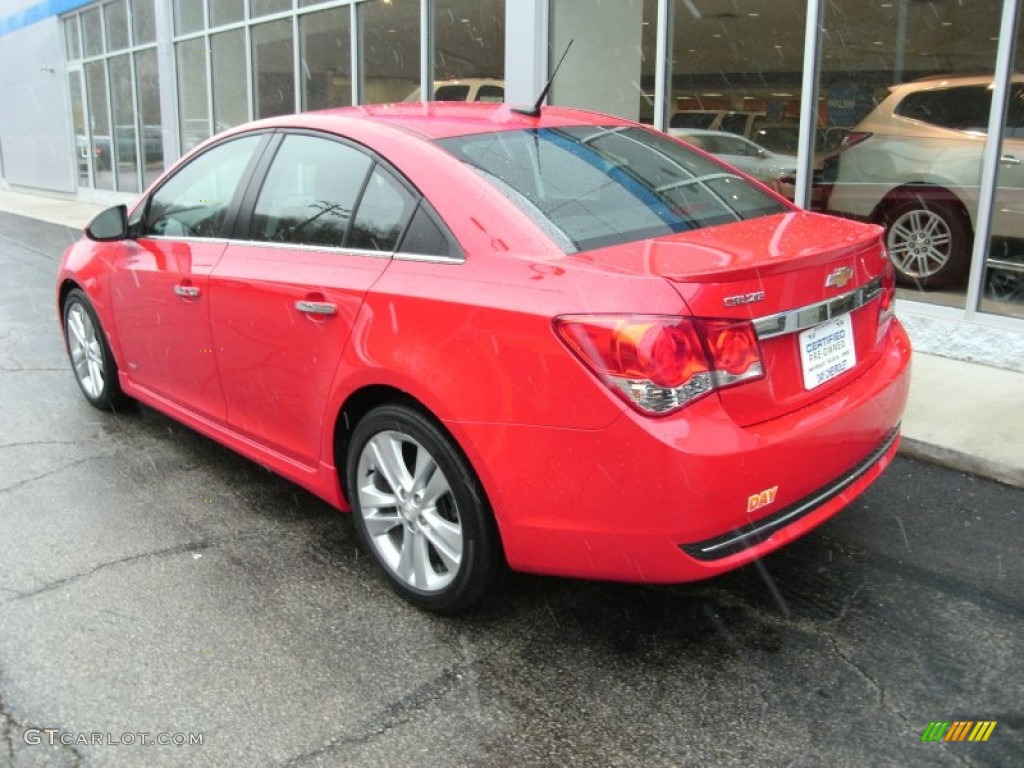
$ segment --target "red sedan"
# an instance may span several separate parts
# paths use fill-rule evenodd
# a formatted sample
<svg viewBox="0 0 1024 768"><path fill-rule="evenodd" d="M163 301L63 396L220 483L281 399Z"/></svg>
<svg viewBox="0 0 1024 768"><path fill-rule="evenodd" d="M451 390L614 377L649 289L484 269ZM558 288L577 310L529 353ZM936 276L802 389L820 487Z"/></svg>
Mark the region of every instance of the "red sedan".
<svg viewBox="0 0 1024 768"><path fill-rule="evenodd" d="M636 582L680 582L710 577L762 557L832 517L873 482L893 458L908 388L910 344L893 312L894 278L878 227L805 212L710 156L642 126L607 116L551 107L535 118L499 104L449 104L362 107L276 118L237 128L206 142L165 173L129 212L123 205L100 214L64 256L56 288L68 351L81 390L91 404L109 409L131 398L156 408L301 485L354 517L357 530L394 588L420 606L451 613L477 603L508 567L517 571Z"/></svg>

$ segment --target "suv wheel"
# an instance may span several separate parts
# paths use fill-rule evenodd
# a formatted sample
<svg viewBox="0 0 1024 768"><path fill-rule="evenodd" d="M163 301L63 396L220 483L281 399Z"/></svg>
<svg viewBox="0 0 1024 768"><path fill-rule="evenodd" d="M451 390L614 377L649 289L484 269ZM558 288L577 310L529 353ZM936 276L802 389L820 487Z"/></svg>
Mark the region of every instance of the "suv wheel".
<svg viewBox="0 0 1024 768"><path fill-rule="evenodd" d="M969 265L971 241L969 223L966 213L958 203L935 195L918 192L911 197L896 199L883 213L883 223L886 228L886 243L900 283L924 289L945 286L958 282L965 274Z"/></svg>

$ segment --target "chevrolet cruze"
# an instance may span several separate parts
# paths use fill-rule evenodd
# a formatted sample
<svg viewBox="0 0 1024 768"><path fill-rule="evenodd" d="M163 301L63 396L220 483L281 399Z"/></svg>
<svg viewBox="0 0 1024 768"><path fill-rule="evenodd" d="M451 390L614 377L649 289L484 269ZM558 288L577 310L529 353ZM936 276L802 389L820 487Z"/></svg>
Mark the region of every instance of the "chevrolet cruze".
<svg viewBox="0 0 1024 768"><path fill-rule="evenodd" d="M57 285L60 316L73 371L87 401L106 409L132 399L153 407L283 475L353 516L358 532L392 586L419 606L445 613L479 603L506 570L634 582L667 583L709 578L762 557L830 518L872 483L895 455L908 386L910 345L893 311L894 279L879 227L801 211L742 173L659 132L616 118L557 107L525 114L499 104L401 104L278 117L233 129L202 144L162 176L129 211L121 205L99 215L64 256Z"/></svg>

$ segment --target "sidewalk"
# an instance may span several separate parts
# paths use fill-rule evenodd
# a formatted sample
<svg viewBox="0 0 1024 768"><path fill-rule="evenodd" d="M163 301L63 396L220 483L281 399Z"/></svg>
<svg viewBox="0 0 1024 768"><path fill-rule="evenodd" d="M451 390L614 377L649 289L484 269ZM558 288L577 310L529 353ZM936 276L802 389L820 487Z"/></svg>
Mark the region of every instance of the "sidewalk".
<svg viewBox="0 0 1024 768"><path fill-rule="evenodd" d="M914 316L905 320L915 348L910 399L903 423L901 453L1024 488L1024 334L952 324L957 330L948 331L949 322ZM76 201L0 190L0 210L75 228L82 228L103 206ZM989 365L931 353L938 350L974 360L990 358L996 363ZM951 333L957 336L958 345L946 343ZM993 352L989 357L983 353L987 347Z"/></svg>

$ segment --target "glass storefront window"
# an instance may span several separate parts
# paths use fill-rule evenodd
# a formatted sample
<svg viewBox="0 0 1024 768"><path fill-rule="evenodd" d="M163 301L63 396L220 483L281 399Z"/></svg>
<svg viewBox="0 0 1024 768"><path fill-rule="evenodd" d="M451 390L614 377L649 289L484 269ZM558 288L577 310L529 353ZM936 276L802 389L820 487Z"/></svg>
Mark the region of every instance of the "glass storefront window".
<svg viewBox="0 0 1024 768"><path fill-rule="evenodd" d="M300 30L302 66L302 110L312 110L351 105L352 92L351 71L351 57L350 10L348 6L300 16Z"/></svg>
<svg viewBox="0 0 1024 768"><path fill-rule="evenodd" d="M225 24L242 21L244 17L244 0L216 0L209 3L210 26L214 27Z"/></svg>
<svg viewBox="0 0 1024 768"><path fill-rule="evenodd" d="M135 56L138 120L140 126L142 150L142 172L143 186L147 187L162 172L164 164L162 122L160 102L160 85L157 60L157 52L154 47L138 52Z"/></svg>
<svg viewBox="0 0 1024 768"><path fill-rule="evenodd" d="M68 60L76 60L82 58L81 44L79 26L79 16L74 16L64 20L65 45L66 55Z"/></svg>
<svg viewBox="0 0 1024 768"><path fill-rule="evenodd" d="M103 6L104 24L106 34L107 50L112 52L128 48L129 42L127 7L127 0L117 0Z"/></svg>
<svg viewBox="0 0 1024 768"><path fill-rule="evenodd" d="M198 31L204 29L203 6L203 0L174 0L174 28L175 34L180 35Z"/></svg>
<svg viewBox="0 0 1024 768"><path fill-rule="evenodd" d="M367 103L399 102L414 94L420 84L420 5L418 0L373 0L359 5L357 9L361 14L364 46L362 53L363 101Z"/></svg>
<svg viewBox="0 0 1024 768"><path fill-rule="evenodd" d="M608 113L635 120L640 118L641 83L644 0L621 0L612 4L595 0L551 0L550 36L550 67L555 67L571 39L574 43L552 86L549 103L583 108Z"/></svg>
<svg viewBox="0 0 1024 768"><path fill-rule="evenodd" d="M719 13L702 13L699 6L685 0L673 0L672 11L673 22L666 115L670 134L698 145L738 167L791 199L794 195L793 179L798 165L797 148L801 110L801 88L806 0L759 0ZM707 131L736 135L734 139L718 140Z"/></svg>
<svg viewBox="0 0 1024 768"><path fill-rule="evenodd" d="M245 33L243 29L235 29L211 36L214 124L215 133L230 127L248 121L247 78L245 63Z"/></svg>
<svg viewBox="0 0 1024 768"><path fill-rule="evenodd" d="M84 66L91 132L90 136L89 149L94 171L93 179L95 188L110 190L114 189L113 178L113 157L106 84L106 66L103 60L87 62Z"/></svg>
<svg viewBox="0 0 1024 768"><path fill-rule="evenodd" d="M1018 19L1015 64L1009 90L996 182L996 195L993 206L992 228L979 307L983 311L1024 319L1024 82L1021 19Z"/></svg>
<svg viewBox="0 0 1024 768"><path fill-rule="evenodd" d="M208 108L206 67L207 45L205 38L200 37L178 43L176 47L177 70L179 97L180 130L181 152L186 152L210 136L210 125Z"/></svg>
<svg viewBox="0 0 1024 768"><path fill-rule="evenodd" d="M829 212L873 221L886 227L887 244L897 271L901 298L963 308L978 208L980 172L991 103L991 91L1001 0L979 0L968 7L953 3L931 4L896 2L868 9L859 0L838 0L825 5L825 29L844 29L842 38L825 35L822 49L820 125L828 135L846 135L836 151L829 140L819 162L821 169L819 200Z"/></svg>
<svg viewBox="0 0 1024 768"><path fill-rule="evenodd" d="M90 155L89 142L86 127L86 111L83 91L81 70L71 70L69 74L69 86L72 120L74 135L74 148L79 186L89 186L89 159Z"/></svg>
<svg viewBox="0 0 1024 768"><path fill-rule="evenodd" d="M131 192L139 192L137 137L131 85L131 68L129 54L109 58L108 65L113 125L112 167L115 173L116 188L120 191Z"/></svg>
<svg viewBox="0 0 1024 768"><path fill-rule="evenodd" d="M155 42L156 28L153 0L132 0L131 7L132 13L133 39L134 45L140 45Z"/></svg>
<svg viewBox="0 0 1024 768"><path fill-rule="evenodd" d="M435 6L434 99L445 100L504 101L505 0L437 0Z"/></svg>
<svg viewBox="0 0 1024 768"><path fill-rule="evenodd" d="M292 0L250 0L250 13L253 18L265 15L291 10L292 4Z"/></svg>
<svg viewBox="0 0 1024 768"><path fill-rule="evenodd" d="M88 57L100 55L104 52L102 29L102 23L99 7L94 7L82 13L81 16L84 56Z"/></svg>
<svg viewBox="0 0 1024 768"><path fill-rule="evenodd" d="M294 71L292 22L289 18L252 26L252 51L255 91L255 118L261 118L295 112Z"/></svg>

